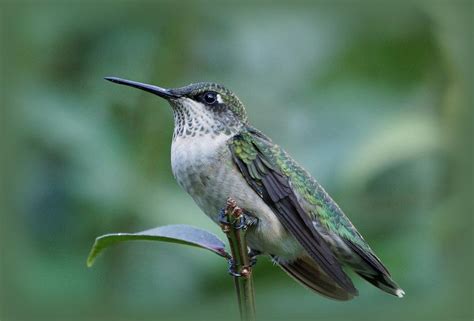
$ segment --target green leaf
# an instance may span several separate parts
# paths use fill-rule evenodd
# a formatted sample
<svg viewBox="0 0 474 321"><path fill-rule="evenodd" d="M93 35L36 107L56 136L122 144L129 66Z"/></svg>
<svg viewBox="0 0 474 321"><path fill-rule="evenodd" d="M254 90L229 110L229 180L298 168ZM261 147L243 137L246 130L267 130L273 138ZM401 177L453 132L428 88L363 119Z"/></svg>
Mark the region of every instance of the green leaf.
<svg viewBox="0 0 474 321"><path fill-rule="evenodd" d="M203 248L215 253L222 257L229 258L230 256L225 249L225 244L215 235L202 229L186 225L168 225L136 233L115 233L103 235L97 238L94 243L87 259L87 266L91 268L97 256L105 249L111 245L121 242L129 241L142 240L168 242L188 245Z"/></svg>

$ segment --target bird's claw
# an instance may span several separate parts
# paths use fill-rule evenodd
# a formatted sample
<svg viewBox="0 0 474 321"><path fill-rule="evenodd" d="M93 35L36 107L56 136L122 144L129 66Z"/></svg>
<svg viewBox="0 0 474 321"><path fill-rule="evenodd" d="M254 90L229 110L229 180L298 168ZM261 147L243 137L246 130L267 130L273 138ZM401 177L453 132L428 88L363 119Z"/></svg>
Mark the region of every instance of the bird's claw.
<svg viewBox="0 0 474 321"><path fill-rule="evenodd" d="M235 229L241 229L245 230L249 227L258 223L258 219L252 215L245 211L243 211L242 214L237 217L237 221L235 223L233 227ZM226 211L225 207L224 209L219 210L218 220L220 224L224 229L225 232L225 228L230 226L230 224Z"/></svg>
<svg viewBox="0 0 474 321"><path fill-rule="evenodd" d="M229 223L228 218L226 214L226 209L224 208L219 211L218 220L221 226L228 225Z"/></svg>
<svg viewBox="0 0 474 321"><path fill-rule="evenodd" d="M262 254L262 252L253 249L249 249L248 256L249 256L250 266L252 267L256 265L257 263L257 256Z"/></svg>
<svg viewBox="0 0 474 321"><path fill-rule="evenodd" d="M229 258L231 259L228 259L229 269L228 267L228 272L231 276L238 277L247 277L251 272L251 267L254 265L246 266L242 266L239 273L233 259Z"/></svg>
<svg viewBox="0 0 474 321"><path fill-rule="evenodd" d="M233 199L228 199L226 208L220 209L217 219L224 233L228 234L229 242L231 242L231 238L229 235L233 231L240 230L241 236L245 238L245 232L249 227L258 223L258 219L254 216L238 207ZM256 257L260 252L249 249L248 256L244 261L246 265L236 264L233 258L228 259L229 268L228 269L229 274L235 277L250 277L252 268L257 263Z"/></svg>
<svg viewBox="0 0 474 321"><path fill-rule="evenodd" d="M258 223L258 219L254 216L252 215L248 212L244 211L240 218L240 221L238 226L237 227L237 228L241 228L245 230L249 227L257 224Z"/></svg>

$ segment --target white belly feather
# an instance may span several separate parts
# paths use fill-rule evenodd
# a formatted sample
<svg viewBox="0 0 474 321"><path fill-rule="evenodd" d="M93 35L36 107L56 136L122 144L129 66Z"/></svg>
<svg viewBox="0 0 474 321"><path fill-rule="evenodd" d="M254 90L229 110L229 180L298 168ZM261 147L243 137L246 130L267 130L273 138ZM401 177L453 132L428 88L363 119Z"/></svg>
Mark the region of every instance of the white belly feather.
<svg viewBox="0 0 474 321"><path fill-rule="evenodd" d="M172 171L179 185L188 192L200 208L213 220L217 223L219 212L225 205L228 197L235 199L238 205L251 213L259 219L257 226L249 229L248 234L248 243L251 248L270 254L276 255L286 259L292 259L302 253L301 247L297 242L283 227L273 212L251 188L233 163L230 151L227 145L228 135L222 134L215 136L210 134L196 137L176 137L172 143L171 154Z"/></svg>

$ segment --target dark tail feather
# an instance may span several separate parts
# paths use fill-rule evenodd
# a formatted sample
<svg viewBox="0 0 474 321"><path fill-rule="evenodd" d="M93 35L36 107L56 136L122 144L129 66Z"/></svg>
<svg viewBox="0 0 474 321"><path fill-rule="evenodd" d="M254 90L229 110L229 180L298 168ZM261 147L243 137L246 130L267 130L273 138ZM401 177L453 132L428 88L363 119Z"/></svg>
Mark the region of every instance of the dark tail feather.
<svg viewBox="0 0 474 321"><path fill-rule="evenodd" d="M370 273L355 270L356 273L370 283L382 290L388 293L396 296L402 298L405 294L405 292L388 276L380 273L375 275L368 274Z"/></svg>
<svg viewBox="0 0 474 321"><path fill-rule="evenodd" d="M321 269L311 258L307 257L299 258L292 262L279 262L278 257L273 257L275 262L288 274L303 285L324 296L337 300L345 301L351 299L358 294L357 292L351 293L340 287L329 277Z"/></svg>
<svg viewBox="0 0 474 321"><path fill-rule="evenodd" d="M396 296L402 298L406 293L393 281L389 272L379 259L377 258L375 254L364 251L358 246L350 241L346 241L346 243L362 260L363 264L350 264L353 270L360 276L375 286L388 293Z"/></svg>

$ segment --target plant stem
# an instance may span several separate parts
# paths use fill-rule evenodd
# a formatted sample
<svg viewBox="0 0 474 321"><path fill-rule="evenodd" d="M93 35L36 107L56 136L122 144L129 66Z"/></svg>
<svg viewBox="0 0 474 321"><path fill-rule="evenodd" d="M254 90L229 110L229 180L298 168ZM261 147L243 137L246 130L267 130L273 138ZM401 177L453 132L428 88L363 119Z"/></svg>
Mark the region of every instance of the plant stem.
<svg viewBox="0 0 474 321"><path fill-rule="evenodd" d="M246 239L246 228L242 209L238 207L235 201L229 198L226 205L225 215L227 222L222 222L222 228L228 238L230 248L232 257L234 282L238 300L241 320L244 321L256 321L256 316L255 301L252 271Z"/></svg>

